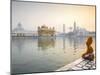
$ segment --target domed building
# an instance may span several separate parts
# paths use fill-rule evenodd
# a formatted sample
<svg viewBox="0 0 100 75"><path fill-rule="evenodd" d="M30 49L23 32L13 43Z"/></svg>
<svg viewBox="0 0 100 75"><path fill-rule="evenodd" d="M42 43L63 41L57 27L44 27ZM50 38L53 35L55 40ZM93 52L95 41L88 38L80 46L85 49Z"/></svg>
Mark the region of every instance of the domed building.
<svg viewBox="0 0 100 75"><path fill-rule="evenodd" d="M20 37L29 36L38 36L35 34L38 34L34 31L24 29L21 23L17 23L19 24L16 26L17 27L13 29L12 32L12 36L16 36L19 37L22 36Z"/></svg>
<svg viewBox="0 0 100 75"><path fill-rule="evenodd" d="M24 33L25 31L21 24L22 23L18 23L17 27L16 28L12 30L12 36L24 36Z"/></svg>
<svg viewBox="0 0 100 75"><path fill-rule="evenodd" d="M54 26L52 29L51 27L49 28L46 26L44 25L40 26L42 27L38 26L38 36L54 36L55 35L55 31Z"/></svg>

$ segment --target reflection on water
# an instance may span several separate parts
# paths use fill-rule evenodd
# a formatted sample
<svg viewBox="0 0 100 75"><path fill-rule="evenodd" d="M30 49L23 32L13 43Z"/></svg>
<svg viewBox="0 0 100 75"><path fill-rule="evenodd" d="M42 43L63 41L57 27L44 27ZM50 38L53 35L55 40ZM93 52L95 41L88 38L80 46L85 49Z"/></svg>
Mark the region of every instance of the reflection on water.
<svg viewBox="0 0 100 75"><path fill-rule="evenodd" d="M12 67L12 73L23 73L38 72L42 72L53 71L57 69L74 61L80 58L82 53L83 53L86 48L85 42L86 42L87 37L76 37L78 38L72 37L55 37L57 38L53 37L12 37L12 64L11 69ZM93 38L93 44L92 44L94 51L95 49L95 38Z"/></svg>
<svg viewBox="0 0 100 75"><path fill-rule="evenodd" d="M38 47L42 49L40 50L45 50L51 47L55 47L55 38L53 37L49 38L51 37L38 37Z"/></svg>

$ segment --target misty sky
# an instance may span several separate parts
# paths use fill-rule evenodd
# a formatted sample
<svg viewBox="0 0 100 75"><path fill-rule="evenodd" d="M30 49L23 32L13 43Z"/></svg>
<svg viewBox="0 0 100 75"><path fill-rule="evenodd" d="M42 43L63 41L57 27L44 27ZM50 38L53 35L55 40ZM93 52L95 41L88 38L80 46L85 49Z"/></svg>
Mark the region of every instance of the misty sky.
<svg viewBox="0 0 100 75"><path fill-rule="evenodd" d="M77 25L78 26L84 28L85 28L90 31L95 31L95 6L83 6L73 5L57 4L43 3L27 2L19 2L13 1L12 4L12 29L14 29L20 21L21 25L22 23L23 28L27 30L31 30L35 31L37 30L37 26L40 26L44 24L48 26L48 27L52 27L54 26L56 30L57 31L61 32L63 31L62 29L64 23L66 26L66 32L70 31L69 30L69 27L72 27L75 20Z"/></svg>

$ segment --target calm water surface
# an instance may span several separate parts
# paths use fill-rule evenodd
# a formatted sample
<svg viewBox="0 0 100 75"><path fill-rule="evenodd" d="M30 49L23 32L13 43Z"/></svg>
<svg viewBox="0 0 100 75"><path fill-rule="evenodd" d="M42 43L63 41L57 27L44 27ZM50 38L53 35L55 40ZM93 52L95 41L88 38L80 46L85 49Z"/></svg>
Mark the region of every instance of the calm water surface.
<svg viewBox="0 0 100 75"><path fill-rule="evenodd" d="M11 67L12 73L24 73L39 72L43 72L54 71L61 67L62 67L80 58L82 53L86 50L86 46L85 44L87 37L80 37L76 38L70 37L55 37L57 38L40 37L36 38L38 37L12 37L12 59L11 63L12 61ZM94 51L95 49L95 38L93 38L93 44L92 44Z"/></svg>

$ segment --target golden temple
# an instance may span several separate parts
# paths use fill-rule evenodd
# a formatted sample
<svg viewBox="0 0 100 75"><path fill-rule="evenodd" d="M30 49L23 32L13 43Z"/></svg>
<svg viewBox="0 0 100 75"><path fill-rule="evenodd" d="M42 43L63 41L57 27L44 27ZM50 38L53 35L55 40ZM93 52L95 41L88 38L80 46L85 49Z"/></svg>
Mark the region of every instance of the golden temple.
<svg viewBox="0 0 100 75"><path fill-rule="evenodd" d="M50 28L44 25L40 26L38 26L38 36L54 36L55 34L55 28L53 27L51 28L50 26Z"/></svg>

